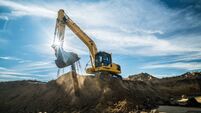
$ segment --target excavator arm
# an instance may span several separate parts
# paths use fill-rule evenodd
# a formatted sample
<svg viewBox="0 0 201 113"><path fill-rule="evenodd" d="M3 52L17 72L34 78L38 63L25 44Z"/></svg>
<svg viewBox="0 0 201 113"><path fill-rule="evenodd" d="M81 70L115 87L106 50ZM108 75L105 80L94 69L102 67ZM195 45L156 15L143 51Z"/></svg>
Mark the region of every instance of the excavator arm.
<svg viewBox="0 0 201 113"><path fill-rule="evenodd" d="M97 48L96 45L92 39L80 29L80 27L69 18L65 13L63 9L60 9L58 13L57 24L57 25L65 27L66 24L70 29L71 31L75 33L78 38L87 46L90 52L90 57L92 61L91 64L92 62L92 66L94 66L94 63L93 63L95 59L95 56L97 52Z"/></svg>
<svg viewBox="0 0 201 113"><path fill-rule="evenodd" d="M105 72L119 76L118 74L122 73L121 72L121 70L120 65L113 63L112 62L112 58L111 54L110 54L106 52L100 51L98 52L96 45L92 39L80 29L80 27L69 18L65 13L63 9L60 9L58 12L57 22L56 23L56 27L55 31L56 31L59 36L60 34L61 39L58 39L62 42L63 42L64 36L65 26L68 26L72 32L74 32L77 37L87 46L90 52L90 59L92 66L93 67L87 68L86 72L91 74L97 72Z"/></svg>

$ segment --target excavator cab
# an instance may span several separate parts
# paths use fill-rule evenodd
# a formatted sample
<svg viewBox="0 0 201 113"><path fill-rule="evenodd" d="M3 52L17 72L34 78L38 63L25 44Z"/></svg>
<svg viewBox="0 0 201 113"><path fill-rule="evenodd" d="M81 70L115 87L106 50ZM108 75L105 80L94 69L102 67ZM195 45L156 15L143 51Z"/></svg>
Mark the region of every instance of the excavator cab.
<svg viewBox="0 0 201 113"><path fill-rule="evenodd" d="M100 72L104 74L109 73L109 74L118 78L122 79L123 78L119 75L117 74L121 73L121 69L119 65L114 63L112 63L112 59L111 54L105 52L99 51L101 52L96 53L95 58L95 72Z"/></svg>
<svg viewBox="0 0 201 113"><path fill-rule="evenodd" d="M121 73L121 70L120 65L113 63L112 62L112 58L111 54L110 54L106 52L100 51L101 52L97 52L95 55L95 58L94 67L90 67L86 68L86 72L90 74L93 74L97 72L105 73L103 74L107 73L111 74L117 77L118 78L122 79L123 78L119 75L117 75Z"/></svg>
<svg viewBox="0 0 201 113"><path fill-rule="evenodd" d="M95 67L107 66L113 63L112 62L111 54L104 52L98 52L95 56Z"/></svg>

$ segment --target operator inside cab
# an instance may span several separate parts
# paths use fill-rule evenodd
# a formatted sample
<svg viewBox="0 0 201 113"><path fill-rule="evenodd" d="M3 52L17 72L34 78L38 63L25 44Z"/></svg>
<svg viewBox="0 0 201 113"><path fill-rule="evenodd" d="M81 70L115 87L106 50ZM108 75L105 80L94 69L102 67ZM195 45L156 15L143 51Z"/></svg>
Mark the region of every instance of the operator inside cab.
<svg viewBox="0 0 201 113"><path fill-rule="evenodd" d="M99 67L103 65L103 66L107 66L111 64L112 62L111 55L105 52L98 52L95 57L95 67Z"/></svg>

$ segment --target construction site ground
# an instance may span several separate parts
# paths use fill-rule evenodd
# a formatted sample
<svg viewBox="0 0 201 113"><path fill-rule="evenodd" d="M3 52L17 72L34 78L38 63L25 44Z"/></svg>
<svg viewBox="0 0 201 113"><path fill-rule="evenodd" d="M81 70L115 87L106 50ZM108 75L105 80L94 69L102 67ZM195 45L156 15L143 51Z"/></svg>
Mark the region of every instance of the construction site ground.
<svg viewBox="0 0 201 113"><path fill-rule="evenodd" d="M161 105L175 105L171 99L176 99L183 94L192 96L196 96L197 103L192 105L199 109L200 105L200 97L201 93L200 78L191 78L193 79L177 77L173 78L155 79L143 81L144 80L137 80L129 78L121 80L117 78L106 76L88 76L76 75L78 77L72 76L72 71L63 75L56 79L48 82L44 82L29 80L20 81L0 82L0 112L5 113L36 113L40 112L55 113L117 113L131 113L139 111L142 112L147 112L151 110L163 110L160 112L165 112L166 107Z"/></svg>

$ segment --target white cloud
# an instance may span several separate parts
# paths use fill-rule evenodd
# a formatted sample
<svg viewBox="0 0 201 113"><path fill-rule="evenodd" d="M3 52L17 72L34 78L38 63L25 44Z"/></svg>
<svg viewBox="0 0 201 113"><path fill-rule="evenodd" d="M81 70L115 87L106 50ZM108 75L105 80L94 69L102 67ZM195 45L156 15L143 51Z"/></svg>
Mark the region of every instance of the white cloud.
<svg viewBox="0 0 201 113"><path fill-rule="evenodd" d="M0 67L0 71L7 71L10 70L4 67Z"/></svg>
<svg viewBox="0 0 201 113"><path fill-rule="evenodd" d="M11 67L10 69L14 70L15 72L26 73L32 74L35 73L40 73L46 71L50 70L49 71L55 70L56 72L57 67L55 66L54 61L46 59L46 61L31 61L23 63L16 64L16 65Z"/></svg>
<svg viewBox="0 0 201 113"><path fill-rule="evenodd" d="M7 71L2 71L4 72L0 72L0 76L1 78L0 79L4 78L16 80L17 78L18 80L20 79L23 80L21 79L30 80L38 79L47 78L47 76L45 75L34 74L24 73L15 72Z"/></svg>
<svg viewBox="0 0 201 113"><path fill-rule="evenodd" d="M195 52L197 53L183 55L176 58L175 59L174 61L186 61L199 60L201 59L201 52Z"/></svg>
<svg viewBox="0 0 201 113"><path fill-rule="evenodd" d="M0 79L5 78L13 79L14 80L19 79L17 80L22 79L42 79L40 80L46 79L49 77L47 76L49 75L45 74L32 73L30 69L30 71L26 71L26 69L26 68L30 68L30 66L26 67L26 66L27 65L18 64L22 66L20 67L21 66L17 67L14 66L9 68L1 67L0 68ZM32 71L35 70L34 68ZM23 70L24 68L25 70Z"/></svg>
<svg viewBox="0 0 201 113"><path fill-rule="evenodd" d="M42 7L36 4L26 3L19 3L11 1L1 1L0 4L4 6L10 7L12 11L17 12L16 15L21 16L25 15L47 17L52 19L56 19L56 10L58 10L58 6L65 9L68 15L88 34L94 39L100 49L120 54L143 55L147 56L170 55L178 54L194 50L194 48L184 48L179 44L175 44L174 40L162 39L157 37L155 33L163 34L178 29L191 27L192 22L187 21L187 20L180 17L183 11L178 10L171 10L156 1L146 1L142 0L140 1L105 1L94 3L89 3L69 1L72 3L70 5L68 2L53 4L46 5ZM66 37L67 38L71 39L66 41L65 45L68 50L76 52L80 54L88 54L86 47L80 44L81 42L76 40L73 35L70 37L68 33ZM49 40L47 44L43 42L41 44L37 44L37 46L33 46L37 51L46 54L51 54L50 51L50 44ZM53 37L54 25L48 28L41 25L45 34L42 37ZM179 21L181 20L185 21L181 23L174 24ZM52 41L52 38L47 39ZM149 51L149 54L146 52Z"/></svg>
<svg viewBox="0 0 201 113"><path fill-rule="evenodd" d="M27 71L31 72L37 70L38 70L42 71L46 69L51 69L49 70L54 69L56 69L57 68L54 63L53 61L39 61L35 62L32 62L17 66L14 68L19 68L19 70L27 72Z"/></svg>
<svg viewBox="0 0 201 113"><path fill-rule="evenodd" d="M38 24L42 27L39 31L41 34L41 40L36 44L24 45L31 51L37 52L48 57L46 60L54 60L54 52L51 48L54 30L53 22L55 22L56 17L56 13L59 8L63 8L72 19L95 41L99 50L102 50L118 54L129 55L156 56L180 55L176 57L168 60L171 61L200 59L200 45L201 37L196 35L190 35L180 34L176 36L162 38L155 34L163 35L169 33L188 28L192 28L201 25L199 18L192 14L188 13L183 17L182 13L187 12L188 9L180 10L175 10L169 9L159 2L155 1L136 0L130 1L129 0L119 1L112 0L110 1L104 1L89 3L72 1L53 3L39 3L8 1L0 0L0 6L4 6L10 8L12 13L3 15L2 18L8 17L8 19L22 16L43 17L42 19L47 20L47 19L52 20L52 24L47 26L48 25L41 24L41 20ZM87 47L72 33L67 29L64 46L66 50L75 52L84 55L88 55ZM21 68L20 71L24 72L29 71L30 73L48 69L52 70L55 66L53 63L45 61L41 62L23 62L22 60L18 61L24 64L12 68L17 69ZM178 62L180 63L164 64L159 63L147 65L145 68L155 69L158 68L163 68L167 67L181 69L196 69L200 68L200 64ZM0 43L2 42L0 38Z"/></svg>
<svg viewBox="0 0 201 113"><path fill-rule="evenodd" d="M0 19L5 20L9 20L7 16L0 16Z"/></svg>
<svg viewBox="0 0 201 113"><path fill-rule="evenodd" d="M43 17L52 18L56 17L56 12L53 11L49 9L45 8L41 6L29 4L24 4L12 1L2 0L0 2L0 6L4 6L8 7L12 9L11 11L11 15L14 16L27 16L25 15L34 16L38 16Z"/></svg>
<svg viewBox="0 0 201 113"><path fill-rule="evenodd" d="M201 52L201 43L200 45L201 39L201 35L199 34L190 33L188 34L179 34L171 36L169 40L172 44L177 45L187 50L193 51L197 51Z"/></svg>
<svg viewBox="0 0 201 113"><path fill-rule="evenodd" d="M150 64L146 66L146 65L142 68L147 69L156 69L163 68L167 69L168 68L177 69L192 70L196 70L201 69L201 63L193 62L184 63L186 62L180 62L178 63L174 63L160 64Z"/></svg>
<svg viewBox="0 0 201 113"><path fill-rule="evenodd" d="M21 59L16 57L4 56L5 57L0 57L0 59L7 60L13 60L18 61L18 63L13 65L8 68L2 67L0 67L0 80L2 80L6 78L9 78L9 80L31 79L38 79L43 81L47 81L53 78L53 76L56 76L56 72L57 68L52 60L48 61L48 58L47 61L33 61ZM55 72L55 74L53 75L44 74L44 72L48 73L52 72L51 73ZM13 76L13 79L12 78Z"/></svg>
<svg viewBox="0 0 201 113"><path fill-rule="evenodd" d="M1 56L0 59L7 60L18 60L16 61L21 60L22 60L22 59L14 57L8 56Z"/></svg>
<svg viewBox="0 0 201 113"><path fill-rule="evenodd" d="M30 62L30 60L27 60L15 57L11 56L0 56L0 59L5 60L17 61L19 63L23 63Z"/></svg>
<svg viewBox="0 0 201 113"><path fill-rule="evenodd" d="M84 30L90 36L94 39L98 47L98 49L120 54L140 55L147 56L170 55L176 55L190 52L196 49L191 47L187 48L179 44L175 44L174 40L162 39L156 36L155 33L163 34L178 29L190 28L190 22L184 19L184 22L175 24L178 21L183 19L180 17L181 11L175 11L168 9L162 5L156 2L150 1L151 2L143 1L134 1L116 2L112 1L108 2L101 2L93 4L81 4L81 10L78 9L76 5L72 5L68 7L70 16L72 15L72 18L75 18L75 20ZM69 40L70 43L76 42L73 36L73 40ZM75 45L77 46L84 47L77 44ZM89 14L83 12L91 12ZM67 38L71 38L68 34ZM184 41L186 39L181 39ZM71 46L74 48L76 46ZM124 6L121 5L124 4Z"/></svg>
<svg viewBox="0 0 201 113"><path fill-rule="evenodd" d="M56 77L56 68L57 70L56 66L48 62L28 62L30 63L18 64L15 66L8 68L0 67L0 81L13 80L20 80L24 79L29 80L27 79L31 80L30 79L32 80L35 79L45 81L47 81ZM49 74L41 74L44 72L51 73L51 75Z"/></svg>
<svg viewBox="0 0 201 113"><path fill-rule="evenodd" d="M183 49L183 48L176 45L174 45L169 41L164 39L160 39L153 35L143 35L129 34L118 32L103 31L99 29L94 29L92 30L87 30L91 36L93 36L98 46L101 50L105 50L116 53L121 54L139 55L150 56L164 55L173 54L179 54L182 52L186 52L189 50L187 49ZM146 52L149 51L149 53Z"/></svg>

